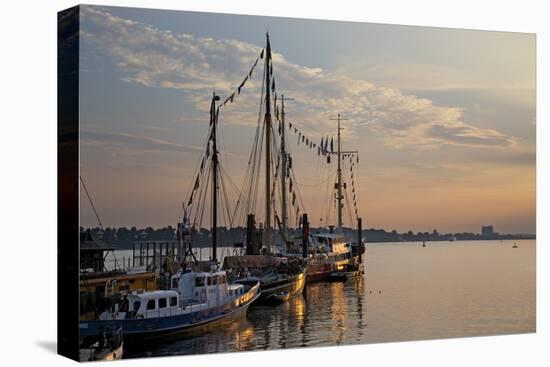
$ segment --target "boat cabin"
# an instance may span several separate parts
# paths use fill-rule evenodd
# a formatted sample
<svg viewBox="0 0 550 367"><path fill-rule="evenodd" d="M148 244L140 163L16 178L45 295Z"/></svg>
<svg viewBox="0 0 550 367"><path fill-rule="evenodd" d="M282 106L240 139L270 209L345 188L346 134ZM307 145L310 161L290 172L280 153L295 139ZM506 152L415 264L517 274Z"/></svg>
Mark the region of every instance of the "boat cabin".
<svg viewBox="0 0 550 367"><path fill-rule="evenodd" d="M218 271L216 272L180 272L171 277L171 289L178 292L180 304L184 307L199 304L205 304L209 307L214 307L218 305L224 304L244 294L244 286L240 284L228 284L227 279L226 271Z"/></svg>
<svg viewBox="0 0 550 367"><path fill-rule="evenodd" d="M177 292L170 290L161 290L163 291L158 291L139 293L133 293L128 295L128 311L136 317L144 316L144 318L161 317L170 316L179 312L179 298Z"/></svg>
<svg viewBox="0 0 550 367"><path fill-rule="evenodd" d="M309 239L310 244L314 250L314 254L325 253L331 256L341 256L343 260L351 255L351 244L346 240L344 236L336 233L316 233L314 234L310 234Z"/></svg>

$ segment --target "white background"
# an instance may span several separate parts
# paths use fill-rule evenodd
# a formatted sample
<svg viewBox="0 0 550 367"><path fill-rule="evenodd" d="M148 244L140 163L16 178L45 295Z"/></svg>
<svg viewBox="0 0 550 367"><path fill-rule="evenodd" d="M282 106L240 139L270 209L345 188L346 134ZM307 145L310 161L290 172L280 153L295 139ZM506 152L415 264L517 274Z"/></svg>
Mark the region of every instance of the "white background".
<svg viewBox="0 0 550 367"><path fill-rule="evenodd" d="M1 272L0 293L0 363L4 366L20 365L63 366L75 363L55 354L56 326L56 43L56 12L78 3L71 1L11 1L2 2L0 29L0 173ZM548 270L543 264L548 265L548 192L544 187L549 187L548 146L550 137L544 122L549 106L547 88L550 74L543 69L549 65L550 13L545 7L545 1L472 1L468 0L442 1L401 1L387 0L375 2L340 0L323 3L319 0L310 2L293 0L253 1L177 0L128 0L124 1L106 1L100 4L233 13L348 20L385 23L529 32L537 32L537 228L537 334L415 342L375 344L361 346L239 353L137 360L114 362L119 366L197 366L278 366L347 364L354 360L358 365L423 366L535 366L550 365L549 310Z"/></svg>

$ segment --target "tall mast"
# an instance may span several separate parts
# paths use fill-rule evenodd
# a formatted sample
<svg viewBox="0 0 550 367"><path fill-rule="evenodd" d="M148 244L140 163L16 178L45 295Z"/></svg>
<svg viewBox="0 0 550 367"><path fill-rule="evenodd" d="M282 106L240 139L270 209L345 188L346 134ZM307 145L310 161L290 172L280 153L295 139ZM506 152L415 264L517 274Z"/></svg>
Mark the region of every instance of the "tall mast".
<svg viewBox="0 0 550 367"><path fill-rule="evenodd" d="M286 184L287 162L286 144L285 139L285 107L284 103L285 99L283 94L281 97L282 108L281 111L281 156L282 162L281 179L282 201L282 226L283 238L286 242L286 235L288 223L287 203L286 190Z"/></svg>
<svg viewBox="0 0 550 367"><path fill-rule="evenodd" d="M216 131L218 114L216 110L216 102L221 98L214 93L213 93L210 112L210 123L212 126L211 140L213 145L212 164L212 219L211 224L212 246L212 261L217 262L217 210L218 170L218 164L217 135Z"/></svg>
<svg viewBox="0 0 550 367"><path fill-rule="evenodd" d="M341 127L341 121L346 120L341 114L337 114L337 119L330 119L338 121L337 144L337 161L338 159L337 168L337 184L336 182L337 194L336 198L337 200L337 216L338 214L337 222L338 228L342 228L343 224L343 201L344 197L343 192L344 185L342 182L342 170L341 165L342 161L341 157L343 153L346 154L357 154L357 151L342 151L341 146L341 130L344 130Z"/></svg>
<svg viewBox="0 0 550 367"><path fill-rule="evenodd" d="M337 167L337 180L338 180L337 184L338 190L337 194L338 208L338 228L341 228L343 224L342 215L343 204L342 202L343 198L342 187L342 181L341 158L341 129L340 125L341 119L341 114L338 114L338 130L337 137L338 141L337 146L337 158L338 162Z"/></svg>
<svg viewBox="0 0 550 367"><path fill-rule="evenodd" d="M271 132L272 128L271 119L271 106L270 102L271 98L270 64L271 58L271 48L269 39L269 35L267 32L266 37L267 41L266 46L265 69L265 81L266 93L265 104L266 102L265 111L265 139L266 143L265 156L265 172L266 176L265 183L265 221L264 225L265 231L265 241L266 251L269 255L271 252L271 174L271 166L270 162L271 148Z"/></svg>

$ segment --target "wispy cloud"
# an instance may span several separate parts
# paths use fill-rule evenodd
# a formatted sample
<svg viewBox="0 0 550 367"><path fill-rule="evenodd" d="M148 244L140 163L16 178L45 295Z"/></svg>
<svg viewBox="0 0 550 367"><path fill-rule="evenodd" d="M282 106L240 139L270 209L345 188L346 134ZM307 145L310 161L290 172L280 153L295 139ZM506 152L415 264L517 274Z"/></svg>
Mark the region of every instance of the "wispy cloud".
<svg viewBox="0 0 550 367"><path fill-rule="evenodd" d="M333 129L328 118L333 112L346 111L350 119L348 133L353 134L357 129L368 128L388 145L395 147L437 148L445 145L487 148L515 146L519 140L494 130L481 128L463 120L463 112L460 108L434 105L431 100L402 92L398 89L379 86L367 80L353 78L340 71L333 72L292 63L281 54L275 53L273 59L277 88L295 99L290 116L296 122L300 122L312 131L312 135L322 135ZM124 81L150 87L182 89L191 96L198 112L208 109L207 95L214 89L225 97L240 83L261 50L260 46L236 40L219 40L176 33L112 15L108 12L95 7L83 7L83 15L86 25L81 32L86 42L113 58L121 73ZM253 123L257 115L257 98L238 98L238 105L229 107L227 117L232 123ZM246 85L251 89L261 86L260 69L256 69L256 76Z"/></svg>
<svg viewBox="0 0 550 367"><path fill-rule="evenodd" d="M167 152L182 152L186 153L199 151L203 148L196 146L184 145L170 142L159 139L128 134L110 132L88 131L81 131L80 136L81 139L84 144L88 144L99 145L107 149L112 148L119 149L123 149L130 152L148 152L152 151Z"/></svg>

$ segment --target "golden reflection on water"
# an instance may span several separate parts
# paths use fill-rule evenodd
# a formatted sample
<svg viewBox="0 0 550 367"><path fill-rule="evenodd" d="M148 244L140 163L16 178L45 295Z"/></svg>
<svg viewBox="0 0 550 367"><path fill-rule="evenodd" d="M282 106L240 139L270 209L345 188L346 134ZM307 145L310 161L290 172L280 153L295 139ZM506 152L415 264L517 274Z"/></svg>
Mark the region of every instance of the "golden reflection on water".
<svg viewBox="0 0 550 367"><path fill-rule="evenodd" d="M479 241L465 242L457 241L453 243L431 243L425 248L411 244L391 244L367 245L365 276L342 283L319 282L307 285L304 294L293 297L286 303L274 306L252 305L245 319L196 337L149 345L141 350L128 352L124 357L135 357L288 348L307 346L319 346L487 335L535 331L535 241L522 241L517 249L510 248L513 242Z"/></svg>

